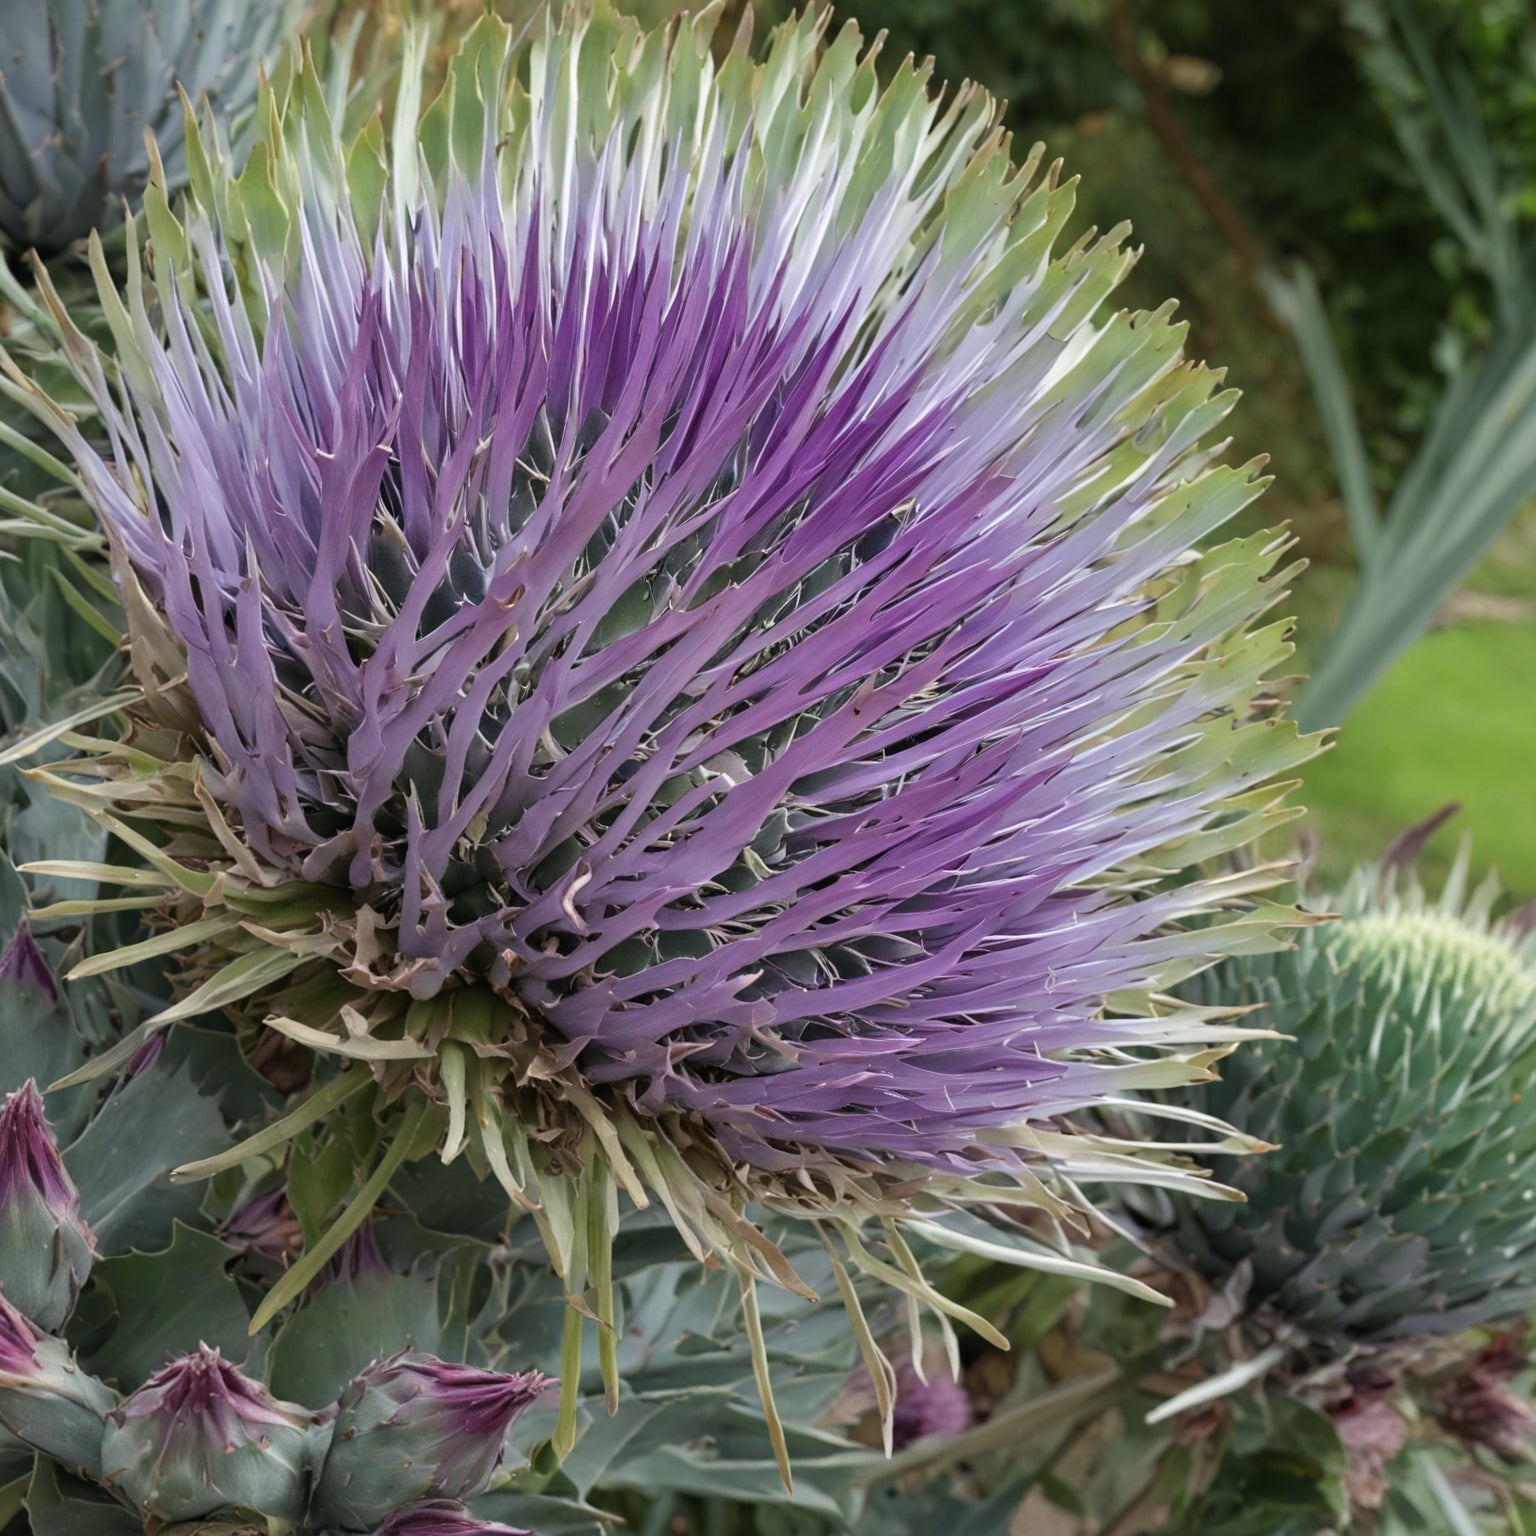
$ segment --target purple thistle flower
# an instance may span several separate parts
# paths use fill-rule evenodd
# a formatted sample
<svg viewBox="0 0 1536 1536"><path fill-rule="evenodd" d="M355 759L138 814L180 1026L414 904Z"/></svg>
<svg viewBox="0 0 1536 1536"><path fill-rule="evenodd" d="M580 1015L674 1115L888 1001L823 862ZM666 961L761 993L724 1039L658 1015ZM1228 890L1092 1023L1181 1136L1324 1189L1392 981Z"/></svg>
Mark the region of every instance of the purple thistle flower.
<svg viewBox="0 0 1536 1536"><path fill-rule="evenodd" d="M302 1516L317 1443L312 1416L303 1408L274 1400L263 1387L223 1360L218 1350L204 1346L161 1370L111 1412L102 1444L103 1480L121 1491L146 1514L168 1522L199 1519L227 1509L248 1509L278 1520L297 1522Z"/></svg>
<svg viewBox="0 0 1536 1536"><path fill-rule="evenodd" d="M0 1426L49 1456L92 1477L100 1474L100 1452L105 1414L114 1406L115 1398L106 1386L78 1368L66 1344L39 1329L0 1292Z"/></svg>
<svg viewBox="0 0 1536 1536"><path fill-rule="evenodd" d="M1233 1028L1167 1003L1166 985L1228 949L1265 945L1285 910L1256 900L1275 872L1201 875L1200 865L1288 815L1264 779L1311 754L1277 718L1262 681L1289 654L1282 625L1256 629L1284 543L1260 535L1198 552L1261 488L1255 469L1215 467L1197 441L1229 408L1215 375L1184 361L1169 316L1098 313L1130 261L1119 233L1052 258L1072 189L1008 161L997 105L969 88L942 102L909 64L883 91L855 28L825 39L825 18L787 23L757 66L740 49L717 70L701 27L643 36L606 12L552 26L527 60L487 21L452 67L457 97L399 125L392 153L340 145L316 87L269 102L267 138L240 195L189 201L179 227L152 194L157 261L173 265L109 371L79 336L69 346L113 443L105 457L61 424L111 541L145 695L131 764L132 815L189 864L171 916L215 932L198 957L220 1004L244 990L274 1032L364 1062L382 1083L447 1107L446 1157L472 1141L519 1201L580 1204L603 1225L615 1177L638 1204L658 1193L699 1256L723 1253L745 1278L799 1282L742 1211L751 1201L844 1226L906 1216L919 1189L948 1241L945 1208L991 1200L1071 1201L1070 1176L1178 1179L1172 1154L1075 1138L1057 1117L1149 1083L1198 1080ZM587 1220L544 1228L568 1290L607 1290L605 1246ZM117 814L111 744L102 744L86 794ZM143 796L147 743L165 754L158 799ZM908 1269L851 1243L853 1261L888 1278ZM259 884L262 925L222 903Z"/></svg>
<svg viewBox="0 0 1536 1536"><path fill-rule="evenodd" d="M95 1252L93 1235L81 1217L78 1191L63 1164L34 1080L29 1080L0 1103L0 1285L11 1302L47 1332L61 1328L70 1315L81 1287L89 1276Z"/></svg>
<svg viewBox="0 0 1536 1536"><path fill-rule="evenodd" d="M452 1501L434 1500L394 1511L384 1521L373 1536L533 1536L530 1532L476 1519L463 1505Z"/></svg>
<svg viewBox="0 0 1536 1536"><path fill-rule="evenodd" d="M0 953L0 992L17 986L34 988L44 993L51 1005L59 1001L58 986L51 968L38 947L27 922L23 918Z"/></svg>
<svg viewBox="0 0 1536 1536"><path fill-rule="evenodd" d="M394 1509L431 1498L467 1499L484 1491L503 1456L508 1429L517 1415L541 1395L550 1382L538 1373L505 1374L447 1362L428 1354L403 1352L370 1365L343 1390L335 1410L332 1438L315 1487L313 1507L316 1518L352 1530L370 1530Z"/></svg>

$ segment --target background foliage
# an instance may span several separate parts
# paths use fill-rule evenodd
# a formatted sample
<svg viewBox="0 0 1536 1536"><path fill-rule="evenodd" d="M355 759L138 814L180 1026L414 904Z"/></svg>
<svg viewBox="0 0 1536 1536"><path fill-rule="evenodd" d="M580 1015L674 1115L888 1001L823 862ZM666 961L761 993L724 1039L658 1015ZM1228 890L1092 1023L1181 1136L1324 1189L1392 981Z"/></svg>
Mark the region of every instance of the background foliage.
<svg viewBox="0 0 1536 1536"><path fill-rule="evenodd" d="M1379 497L1414 457L1451 368L1487 340L1494 312L1489 283L1445 222L1399 140L1426 113L1422 90L1386 39L1397 7L1384 0L1291 0L1275 5L1234 5L1221 0L853 0L838 7L869 31L886 30L889 57L933 55L940 78L974 77L1005 98L1018 141L1042 140L1081 181L1080 219L1104 227L1128 218L1146 251L1124 290L1131 306L1179 298L1195 352L1226 368L1245 396L1232 420L1235 456L1268 452L1277 480L1253 515L1290 524L1310 567L1293 598L1303 667L1313 665L1350 588L1353 558L1332 460L1297 347L1260 288L1260 270L1302 259L1315 271L1346 371ZM1468 582L1344 727L1335 750L1307 769L1307 801L1325 875L1336 877L1408 823L1455 799L1464 811L1431 845L1426 868L1442 869L1464 832L1519 896L1536 895L1536 827L1521 766L1536 748L1536 711L1519 679L1536 680L1536 522L1527 508L1492 548ZM1524 0L1416 0L1408 10L1436 57L1464 63L1500 170L1504 211L1517 238L1527 237L1536 211L1536 11Z"/></svg>

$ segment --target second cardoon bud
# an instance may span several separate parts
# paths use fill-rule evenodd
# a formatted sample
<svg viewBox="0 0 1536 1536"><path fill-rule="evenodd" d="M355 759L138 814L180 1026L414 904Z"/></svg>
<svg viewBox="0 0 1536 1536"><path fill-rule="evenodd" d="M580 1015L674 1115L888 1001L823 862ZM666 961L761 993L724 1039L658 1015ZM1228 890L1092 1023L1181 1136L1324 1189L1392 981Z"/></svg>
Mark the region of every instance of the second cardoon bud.
<svg viewBox="0 0 1536 1536"><path fill-rule="evenodd" d="M90 1272L94 1251L93 1239L80 1214L78 1193L63 1165L34 1081L27 1081L0 1104L0 1288L11 1303L47 1333L60 1329L71 1314L78 1294Z"/></svg>
<svg viewBox="0 0 1536 1536"><path fill-rule="evenodd" d="M504 1374L448 1363L424 1353L404 1353L373 1363L347 1386L338 1400L330 1445L321 1469L312 1508L315 1524L372 1533L394 1512L424 1500L461 1500L483 1492L500 1461L511 1420L543 1392L547 1380L536 1373Z"/></svg>
<svg viewBox="0 0 1536 1536"><path fill-rule="evenodd" d="M312 1415L297 1405L279 1402L211 1349L205 1346L164 1368L110 1414L102 1444L103 1480L128 1497L143 1512L165 1522L198 1520L226 1509L250 1510L275 1520L296 1524L303 1516L317 1438Z"/></svg>
<svg viewBox="0 0 1536 1536"><path fill-rule="evenodd" d="M66 1343L38 1329L0 1293L0 1425L44 1454L91 1477L99 1476L104 1417L115 1406L116 1398L104 1384L78 1368Z"/></svg>

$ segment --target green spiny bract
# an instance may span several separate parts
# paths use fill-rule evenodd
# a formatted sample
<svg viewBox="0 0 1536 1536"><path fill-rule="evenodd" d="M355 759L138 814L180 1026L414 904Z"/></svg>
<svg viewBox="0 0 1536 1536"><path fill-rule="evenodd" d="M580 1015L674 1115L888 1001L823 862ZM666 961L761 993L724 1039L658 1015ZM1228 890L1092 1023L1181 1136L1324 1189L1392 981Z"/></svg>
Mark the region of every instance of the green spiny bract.
<svg viewBox="0 0 1536 1536"><path fill-rule="evenodd" d="M0 252L33 249L50 258L88 234L119 222L123 201L136 199L148 182L152 163L143 135L152 130L168 180L177 185L186 177L182 90L194 100L205 93L229 117L254 102L261 63L274 52L301 11L300 0L35 0L7 0L0 12Z"/></svg>
<svg viewBox="0 0 1536 1536"><path fill-rule="evenodd" d="M1291 953L1233 959L1186 985L1185 996L1204 1005L1258 1008L1255 1020L1295 1040L1252 1045L1233 1057L1220 1083L1182 1098L1278 1149L1221 1171L1248 1199L1238 1206L1178 1201L1178 1242L1196 1268L1215 1281L1251 1265L1246 1300L1307 1338L1338 1347L1450 1335L1478 1324L1513 1319L1536 1302L1536 1120L1526 1096L1536 1064L1536 941L1489 919L1493 887L1466 898L1461 870L1433 902L1412 878L1369 866L1337 898L1338 922L1304 931Z"/></svg>

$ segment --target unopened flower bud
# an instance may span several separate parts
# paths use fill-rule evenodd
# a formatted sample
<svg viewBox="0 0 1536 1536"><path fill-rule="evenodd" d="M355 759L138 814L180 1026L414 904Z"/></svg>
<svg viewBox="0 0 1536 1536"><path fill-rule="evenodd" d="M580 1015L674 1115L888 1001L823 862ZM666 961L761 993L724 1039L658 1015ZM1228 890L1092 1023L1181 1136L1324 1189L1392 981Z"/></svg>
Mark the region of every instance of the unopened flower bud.
<svg viewBox="0 0 1536 1536"><path fill-rule="evenodd" d="M536 1373L509 1375L445 1362L423 1353L402 1353L370 1365L344 1389L338 1401L331 1442L321 1469L313 1504L315 1522L357 1531L373 1531L394 1511L424 1500L470 1498L484 1490L500 1461L511 1420L542 1393L547 1380Z"/></svg>
<svg viewBox="0 0 1536 1536"><path fill-rule="evenodd" d="M59 1002L59 991L51 968L39 949L26 922L22 920L0 953L0 994L34 991L42 994L42 1001L50 1008Z"/></svg>
<svg viewBox="0 0 1536 1536"><path fill-rule="evenodd" d="M973 1417L972 1405L965 1389L950 1372L947 1361L940 1358L925 1361L927 1381L920 1378L909 1357L903 1356L896 1365L896 1389L892 1428L893 1450L900 1450L920 1439L932 1436L951 1438L970 1428Z"/></svg>
<svg viewBox="0 0 1536 1536"><path fill-rule="evenodd" d="M77 1366L66 1343L39 1330L0 1293L0 1422L13 1434L59 1462L90 1477L99 1477L104 1417L117 1403L111 1390Z"/></svg>
<svg viewBox="0 0 1536 1536"><path fill-rule="evenodd" d="M373 1536L533 1536L530 1532L479 1520L456 1501L435 1500L392 1511Z"/></svg>
<svg viewBox="0 0 1536 1536"><path fill-rule="evenodd" d="M35 1084L30 1080L0 1104L0 1287L10 1302L47 1333L61 1328L71 1313L79 1291L90 1272L95 1246L90 1232L80 1216L78 1192L64 1168Z"/></svg>
<svg viewBox="0 0 1536 1536"><path fill-rule="evenodd" d="M296 1523L302 1517L317 1438L313 1416L299 1406L278 1401L205 1345L159 1372L110 1413L102 1445L103 1479L159 1521L196 1520L226 1509L247 1509L276 1520Z"/></svg>
<svg viewBox="0 0 1536 1536"><path fill-rule="evenodd" d="M279 1188L268 1193L254 1197L233 1214L222 1229L220 1235L230 1245L280 1264L286 1264L303 1250L303 1227L291 1206L284 1189Z"/></svg>
<svg viewBox="0 0 1536 1536"><path fill-rule="evenodd" d="M366 1221L338 1250L327 1263L315 1281L315 1290L334 1284L364 1285L371 1282L394 1280L395 1273L386 1261L380 1248L371 1221Z"/></svg>

